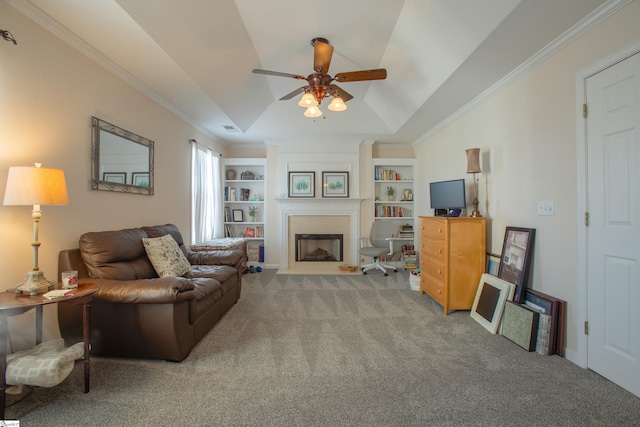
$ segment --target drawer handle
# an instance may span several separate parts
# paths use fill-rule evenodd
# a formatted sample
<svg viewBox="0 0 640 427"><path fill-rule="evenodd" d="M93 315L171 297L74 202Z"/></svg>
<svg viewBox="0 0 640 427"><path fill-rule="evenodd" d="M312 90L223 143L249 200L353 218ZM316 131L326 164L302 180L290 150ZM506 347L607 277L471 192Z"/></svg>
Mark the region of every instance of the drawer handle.
<svg viewBox="0 0 640 427"><path fill-rule="evenodd" d="M438 253L441 254L442 254L442 250L440 249L438 249Z"/></svg>
<svg viewBox="0 0 640 427"><path fill-rule="evenodd" d="M438 274L441 275L441 271L442 270L438 269Z"/></svg>

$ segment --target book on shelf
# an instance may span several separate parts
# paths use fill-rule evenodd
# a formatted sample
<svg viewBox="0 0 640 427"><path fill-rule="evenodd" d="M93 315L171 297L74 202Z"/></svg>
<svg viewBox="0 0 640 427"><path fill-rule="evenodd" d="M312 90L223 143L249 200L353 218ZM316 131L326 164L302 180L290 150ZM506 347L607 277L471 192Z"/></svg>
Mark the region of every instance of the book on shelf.
<svg viewBox="0 0 640 427"><path fill-rule="evenodd" d="M235 187L227 186L225 186L224 191L224 200L227 201L236 201L236 191Z"/></svg>
<svg viewBox="0 0 640 427"><path fill-rule="evenodd" d="M398 234L398 238L408 238L413 239L414 235L413 226L409 224L405 224L400 227Z"/></svg>
<svg viewBox="0 0 640 427"><path fill-rule="evenodd" d="M375 209L376 217L394 217L398 218L407 216L408 210L403 207L398 206L377 204Z"/></svg>
<svg viewBox="0 0 640 427"><path fill-rule="evenodd" d="M380 261L385 262L390 262L401 261L403 256L401 251L396 251L389 254L380 256Z"/></svg>
<svg viewBox="0 0 640 427"><path fill-rule="evenodd" d="M401 178L400 173L391 169L388 169L383 167L377 166L374 171L375 179L378 180L401 180Z"/></svg>

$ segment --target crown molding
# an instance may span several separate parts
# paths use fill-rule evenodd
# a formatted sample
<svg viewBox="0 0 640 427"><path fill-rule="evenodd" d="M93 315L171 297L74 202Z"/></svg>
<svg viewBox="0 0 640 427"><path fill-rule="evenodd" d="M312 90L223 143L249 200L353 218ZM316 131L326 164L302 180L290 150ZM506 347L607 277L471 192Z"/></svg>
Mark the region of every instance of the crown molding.
<svg viewBox="0 0 640 427"><path fill-rule="evenodd" d="M157 93L97 50L64 27L26 0L4 0L10 5L59 38L102 67L116 75L116 76L178 117L209 137L215 142L224 145L229 145L224 141L222 141L201 124L195 121Z"/></svg>

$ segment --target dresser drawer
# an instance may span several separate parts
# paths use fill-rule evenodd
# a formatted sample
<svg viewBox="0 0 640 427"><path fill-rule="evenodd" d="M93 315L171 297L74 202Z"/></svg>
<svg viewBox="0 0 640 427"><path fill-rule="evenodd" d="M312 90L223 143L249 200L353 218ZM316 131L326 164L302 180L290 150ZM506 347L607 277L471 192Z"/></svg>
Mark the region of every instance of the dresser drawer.
<svg viewBox="0 0 640 427"><path fill-rule="evenodd" d="M438 240L425 239L421 243L421 256L430 259L432 259L443 264L447 255L447 247L446 243L444 239Z"/></svg>
<svg viewBox="0 0 640 427"><path fill-rule="evenodd" d="M421 221L421 235L426 238L434 240L440 240L445 238L445 223L442 221L433 220L431 221Z"/></svg>
<svg viewBox="0 0 640 427"><path fill-rule="evenodd" d="M445 266L444 262L441 262L438 260L426 257L425 257L422 265L421 274L425 274L445 283L446 275Z"/></svg>
<svg viewBox="0 0 640 427"><path fill-rule="evenodd" d="M432 276L427 274L425 276L424 272L421 272L421 289L430 296L436 301L442 305L444 305L444 296L445 286L444 282Z"/></svg>

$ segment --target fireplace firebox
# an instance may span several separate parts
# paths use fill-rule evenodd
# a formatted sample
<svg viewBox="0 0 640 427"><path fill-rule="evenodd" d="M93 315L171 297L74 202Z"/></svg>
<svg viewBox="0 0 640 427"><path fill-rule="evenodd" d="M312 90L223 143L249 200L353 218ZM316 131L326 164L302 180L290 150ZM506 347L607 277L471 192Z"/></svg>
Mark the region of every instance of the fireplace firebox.
<svg viewBox="0 0 640 427"><path fill-rule="evenodd" d="M298 261L324 262L343 261L343 234L295 234L295 260Z"/></svg>

